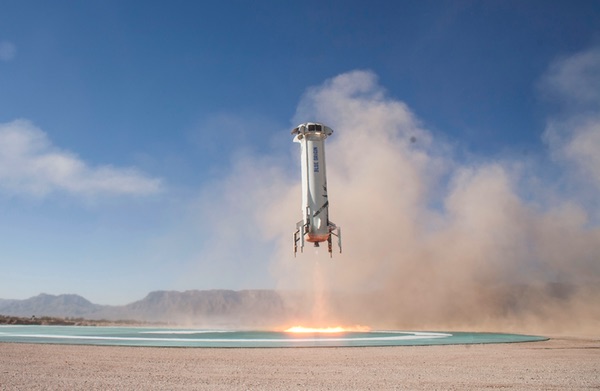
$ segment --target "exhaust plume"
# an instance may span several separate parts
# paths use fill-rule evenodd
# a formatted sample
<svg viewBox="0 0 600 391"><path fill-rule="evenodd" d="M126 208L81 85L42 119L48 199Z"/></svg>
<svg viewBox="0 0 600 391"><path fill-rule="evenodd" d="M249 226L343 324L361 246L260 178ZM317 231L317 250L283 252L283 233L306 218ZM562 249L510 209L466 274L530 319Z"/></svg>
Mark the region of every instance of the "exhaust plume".
<svg viewBox="0 0 600 391"><path fill-rule="evenodd" d="M327 144L330 214L344 229L344 253L330 260L325 250L320 253L309 247L295 260L291 250L291 233L300 215L300 182L279 170L270 169L265 159L255 158L231 176L269 183L268 202L244 180L235 191L246 195L245 201L264 209L260 216L250 216L261 229L261 236L275 244L271 270L282 292L288 292L291 305L297 305L298 320L304 315L322 321L324 313L331 324L358 324L384 328L456 329L557 333L596 332L600 326L600 235L598 224L598 156L600 149L599 102L589 103L599 94L585 93L585 110L576 113L570 103L568 116L550 120L544 139L548 156L540 156L543 165L525 157L480 157L470 162L453 157L454 148L427 130L404 103L388 97L372 72L354 71L330 79L322 85L308 90L299 104L293 123L319 121L332 127L336 133ZM552 65L541 86L568 99L569 79L581 84L581 77L596 78L585 85L598 83L600 64L599 57L582 54L573 57L571 61L585 62L576 66L566 58ZM298 298L298 291L313 292L308 303ZM296 149L288 162L296 169ZM317 315L312 301L323 307ZM327 297L327 306L323 306L323 295Z"/></svg>

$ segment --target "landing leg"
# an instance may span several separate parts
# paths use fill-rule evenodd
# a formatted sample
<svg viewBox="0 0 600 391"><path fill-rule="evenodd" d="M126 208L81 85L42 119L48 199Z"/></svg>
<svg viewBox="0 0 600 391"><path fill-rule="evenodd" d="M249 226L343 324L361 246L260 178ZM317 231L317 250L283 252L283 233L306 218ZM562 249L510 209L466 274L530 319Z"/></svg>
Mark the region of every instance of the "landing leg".
<svg viewBox="0 0 600 391"><path fill-rule="evenodd" d="M295 258L297 253L297 249L298 235L299 231L297 230L293 235L293 248L294 256Z"/></svg>
<svg viewBox="0 0 600 391"><path fill-rule="evenodd" d="M331 222L329 222L329 229L330 235L328 241L330 248L330 255L331 253L331 235L333 235L337 237L338 246L341 254L342 252L341 229L340 227Z"/></svg>
<svg viewBox="0 0 600 391"><path fill-rule="evenodd" d="M300 241L300 250L301 254L303 252L304 242L304 237L307 231L307 227L304 223L303 221L299 221L296 225L296 231L295 231L293 236L294 250L294 256L296 256L298 248L298 241Z"/></svg>

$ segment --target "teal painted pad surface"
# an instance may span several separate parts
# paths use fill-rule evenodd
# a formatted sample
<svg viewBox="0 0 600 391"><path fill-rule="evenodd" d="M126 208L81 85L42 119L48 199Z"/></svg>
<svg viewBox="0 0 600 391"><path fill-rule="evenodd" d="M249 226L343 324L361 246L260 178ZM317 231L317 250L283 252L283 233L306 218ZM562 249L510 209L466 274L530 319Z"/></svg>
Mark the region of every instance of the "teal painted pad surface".
<svg viewBox="0 0 600 391"><path fill-rule="evenodd" d="M441 332L404 331L389 330L362 332L326 333L291 333L271 331L243 331L159 328L71 326L0 326L0 342L59 344L164 347L215 347L233 348L256 347L349 347L437 345L505 343L543 341L545 337L526 335L493 333Z"/></svg>

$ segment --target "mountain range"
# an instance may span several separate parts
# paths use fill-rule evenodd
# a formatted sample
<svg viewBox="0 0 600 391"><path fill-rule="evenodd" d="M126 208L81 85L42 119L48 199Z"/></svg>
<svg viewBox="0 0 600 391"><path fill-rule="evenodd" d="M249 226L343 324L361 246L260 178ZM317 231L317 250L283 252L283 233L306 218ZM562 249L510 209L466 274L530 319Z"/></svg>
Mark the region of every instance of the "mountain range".
<svg viewBox="0 0 600 391"><path fill-rule="evenodd" d="M259 326L276 324L289 316L292 312L278 292L270 290L243 290L239 291L227 290L191 290L183 292L173 291L153 291L144 298L129 304L118 306L95 304L81 296L74 294L51 295L43 293L24 300L0 299L0 315L31 317L51 316L56 317L116 320L132 320L148 322L161 322L172 324L213 327L242 326Z"/></svg>

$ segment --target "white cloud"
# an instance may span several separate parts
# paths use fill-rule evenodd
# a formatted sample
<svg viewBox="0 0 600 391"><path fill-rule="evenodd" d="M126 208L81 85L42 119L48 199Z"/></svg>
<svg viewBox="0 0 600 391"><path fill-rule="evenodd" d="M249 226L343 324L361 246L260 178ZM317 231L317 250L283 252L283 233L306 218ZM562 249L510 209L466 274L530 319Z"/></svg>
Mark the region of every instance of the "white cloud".
<svg viewBox="0 0 600 391"><path fill-rule="evenodd" d="M121 168L108 165L96 167L92 167L75 154L55 147L44 132L27 120L18 120L7 123L0 124L0 188L8 193L41 196L54 192L63 192L79 195L89 196L102 195L140 195L156 193L161 190L161 180L149 177L133 168Z"/></svg>
<svg viewBox="0 0 600 391"><path fill-rule="evenodd" d="M8 62L9 61L14 59L16 55L16 48L14 44L10 42L6 41L0 41L0 61Z"/></svg>

